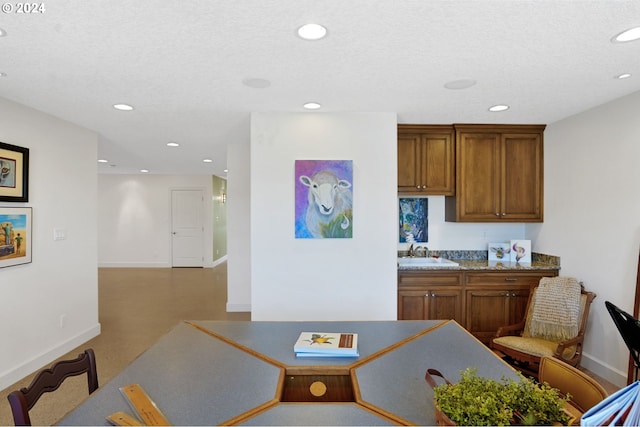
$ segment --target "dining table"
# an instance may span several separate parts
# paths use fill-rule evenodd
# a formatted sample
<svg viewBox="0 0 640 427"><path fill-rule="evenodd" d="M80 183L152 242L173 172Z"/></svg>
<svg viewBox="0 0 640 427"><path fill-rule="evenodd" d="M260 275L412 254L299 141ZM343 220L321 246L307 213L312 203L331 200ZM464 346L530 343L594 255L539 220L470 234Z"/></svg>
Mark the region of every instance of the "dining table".
<svg viewBox="0 0 640 427"><path fill-rule="evenodd" d="M453 320L395 321L224 321L193 320L180 322L118 374L101 387L61 420L58 425L110 425L106 417L112 414L124 412L136 419L140 418L121 390L128 385L138 384L171 425L435 425L434 392L425 380L426 369L436 369L452 382L456 382L466 368L476 369L479 375L496 379L518 378L515 370ZM320 356L314 357L297 357L293 346L302 332L358 334L358 355L351 357Z"/></svg>

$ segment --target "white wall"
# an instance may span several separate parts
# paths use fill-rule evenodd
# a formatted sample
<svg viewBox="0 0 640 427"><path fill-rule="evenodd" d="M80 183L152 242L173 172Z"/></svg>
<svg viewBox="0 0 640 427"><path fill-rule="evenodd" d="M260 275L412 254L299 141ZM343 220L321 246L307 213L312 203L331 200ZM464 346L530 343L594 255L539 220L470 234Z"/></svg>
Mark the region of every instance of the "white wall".
<svg viewBox="0 0 640 427"><path fill-rule="evenodd" d="M209 268L213 265L212 197L212 183L210 175L111 175L100 174L98 178L98 259L100 267L163 267L167 268L172 266L171 248L171 190L190 189L202 189L204 196L204 231L203 248L205 261L204 266Z"/></svg>
<svg viewBox="0 0 640 427"><path fill-rule="evenodd" d="M253 113L251 127L251 307L253 320L396 320L397 275L395 257L396 250L397 186L397 121L394 113L351 113L345 114L289 113ZM353 239L294 239L294 161L310 159L353 160Z"/></svg>
<svg viewBox="0 0 640 427"><path fill-rule="evenodd" d="M29 203L12 203L0 202L0 206L33 207L32 263L0 269L0 335L2 342L0 353L0 390L5 388L93 337L99 334L97 282L97 234L96 225L97 135L93 132L13 102L0 98L0 141L30 149ZM66 240L53 241L53 228L66 229Z"/></svg>
<svg viewBox="0 0 640 427"><path fill-rule="evenodd" d="M428 196L428 243L420 243L416 245L426 246L431 250L487 250L488 243L507 242L513 239L524 239L525 227L523 223L479 223L445 222L445 196ZM407 250L410 244L406 243L400 243L398 234L396 240L398 250ZM532 251L539 252L535 246L532 241ZM398 220L396 220L396 235L398 231ZM410 198L414 196L399 196Z"/></svg>
<svg viewBox="0 0 640 427"><path fill-rule="evenodd" d="M527 234L534 242L539 251L561 256L561 274L576 277L585 282L586 288L597 293L590 316L582 365L620 385L626 384L628 352L604 305L604 301L608 300L633 314L640 234L640 123L637 116L640 109L640 91L630 95L550 125L545 131L545 223L527 226Z"/></svg>
<svg viewBox="0 0 640 427"><path fill-rule="evenodd" d="M227 275L227 312L251 312L251 217L251 206L250 197L251 193L250 178L251 159L250 154L250 138L248 130L246 139L229 145L227 149L228 184L227 205L227 248L228 252Z"/></svg>

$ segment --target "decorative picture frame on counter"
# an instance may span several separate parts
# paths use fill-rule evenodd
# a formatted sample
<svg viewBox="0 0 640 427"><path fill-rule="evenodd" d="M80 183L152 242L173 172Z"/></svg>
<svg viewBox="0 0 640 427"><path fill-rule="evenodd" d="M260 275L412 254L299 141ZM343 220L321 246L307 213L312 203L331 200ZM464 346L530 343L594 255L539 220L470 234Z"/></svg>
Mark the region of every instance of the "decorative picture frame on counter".
<svg viewBox="0 0 640 427"><path fill-rule="evenodd" d="M531 264L532 260L531 247L531 240L511 240L510 243L511 249L510 256L510 260L512 263L527 264Z"/></svg>
<svg viewBox="0 0 640 427"><path fill-rule="evenodd" d="M32 263L32 208L28 207L24 208L4 207L0 207L0 268L29 263Z"/></svg>
<svg viewBox="0 0 640 427"><path fill-rule="evenodd" d="M9 202L28 202L28 197L29 156L29 149L13 145L0 142L0 201Z"/></svg>
<svg viewBox="0 0 640 427"><path fill-rule="evenodd" d="M488 261L493 262L491 261L502 262L510 262L511 243L507 242L501 242L497 243L488 243Z"/></svg>

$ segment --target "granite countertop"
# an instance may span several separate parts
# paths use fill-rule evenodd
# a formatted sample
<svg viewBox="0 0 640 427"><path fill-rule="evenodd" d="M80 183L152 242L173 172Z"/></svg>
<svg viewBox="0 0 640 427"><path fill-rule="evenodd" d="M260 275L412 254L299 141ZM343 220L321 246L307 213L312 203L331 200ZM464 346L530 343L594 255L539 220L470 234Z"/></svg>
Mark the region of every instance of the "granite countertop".
<svg viewBox="0 0 640 427"><path fill-rule="evenodd" d="M427 270L484 270L494 270L498 271L509 270L560 270L560 257L532 252L532 264L524 264L512 263L508 261L489 261L487 255L487 251L443 251L429 250L429 256L438 256L455 262L460 265L456 267L446 267L437 265L421 266L398 266L398 271ZM406 256L406 253L399 252L397 256Z"/></svg>

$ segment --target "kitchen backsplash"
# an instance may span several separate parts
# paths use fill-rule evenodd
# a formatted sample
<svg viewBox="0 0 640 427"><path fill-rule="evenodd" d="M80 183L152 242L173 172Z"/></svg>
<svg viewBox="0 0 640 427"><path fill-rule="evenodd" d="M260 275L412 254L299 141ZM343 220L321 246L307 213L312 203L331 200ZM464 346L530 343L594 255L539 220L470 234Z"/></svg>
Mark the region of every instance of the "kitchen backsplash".
<svg viewBox="0 0 640 427"><path fill-rule="evenodd" d="M471 260L476 260L480 261L484 260L488 260L488 250L429 250L429 256L438 256L447 259L454 260L458 259ZM536 263L541 263L560 266L560 257L556 256L532 252L532 262ZM398 251L398 256L408 256L408 251Z"/></svg>

